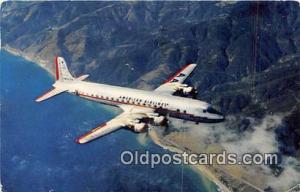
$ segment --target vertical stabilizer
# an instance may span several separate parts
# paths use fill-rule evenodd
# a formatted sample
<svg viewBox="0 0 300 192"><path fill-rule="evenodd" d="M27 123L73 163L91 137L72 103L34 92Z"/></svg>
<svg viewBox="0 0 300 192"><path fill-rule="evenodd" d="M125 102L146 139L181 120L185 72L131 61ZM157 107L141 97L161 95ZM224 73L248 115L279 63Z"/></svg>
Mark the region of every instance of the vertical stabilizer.
<svg viewBox="0 0 300 192"><path fill-rule="evenodd" d="M74 80L74 79L70 73L67 67L65 59L62 57L55 57L56 76L56 80L58 81L73 80Z"/></svg>

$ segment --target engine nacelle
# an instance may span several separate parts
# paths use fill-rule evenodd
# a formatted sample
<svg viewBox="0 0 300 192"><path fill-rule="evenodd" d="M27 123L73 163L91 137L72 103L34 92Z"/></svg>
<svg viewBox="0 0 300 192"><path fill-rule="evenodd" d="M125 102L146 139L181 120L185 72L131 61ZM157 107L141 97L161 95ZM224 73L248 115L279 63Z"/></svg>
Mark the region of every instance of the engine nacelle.
<svg viewBox="0 0 300 192"><path fill-rule="evenodd" d="M136 132L142 132L146 131L146 130L148 127L149 126L145 123L138 123L133 125L133 130Z"/></svg>
<svg viewBox="0 0 300 192"><path fill-rule="evenodd" d="M182 88L183 94L187 95L191 93L192 92L194 88L192 87L184 87L183 90Z"/></svg>
<svg viewBox="0 0 300 192"><path fill-rule="evenodd" d="M186 95L186 96L195 93L193 92L197 92L196 91L193 87L189 86L186 84L177 83L175 84L174 85L175 90L181 92L181 94Z"/></svg>
<svg viewBox="0 0 300 192"><path fill-rule="evenodd" d="M153 118L153 122L157 125L163 125L164 123L165 121L166 123L166 117L164 116L157 116L159 117L155 117Z"/></svg>

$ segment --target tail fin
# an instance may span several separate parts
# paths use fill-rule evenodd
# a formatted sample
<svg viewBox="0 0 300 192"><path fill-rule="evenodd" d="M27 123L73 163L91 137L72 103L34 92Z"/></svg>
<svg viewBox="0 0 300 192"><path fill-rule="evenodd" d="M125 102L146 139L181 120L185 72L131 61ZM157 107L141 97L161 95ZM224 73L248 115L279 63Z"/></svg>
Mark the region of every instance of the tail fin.
<svg viewBox="0 0 300 192"><path fill-rule="evenodd" d="M67 67L65 59L62 57L55 57L56 74L56 79L57 81L74 80L73 76L70 73Z"/></svg>
<svg viewBox="0 0 300 192"><path fill-rule="evenodd" d="M35 101L38 102L40 102L50 98L64 92L68 90L68 89L63 87L61 82L64 81L76 80L77 81L82 81L88 77L90 75L83 75L79 77L75 78L71 75L68 69L65 61L64 58L60 57L55 57L56 76L56 83L54 84L53 85L54 88L36 99ZM57 81L59 82L61 83L57 83Z"/></svg>

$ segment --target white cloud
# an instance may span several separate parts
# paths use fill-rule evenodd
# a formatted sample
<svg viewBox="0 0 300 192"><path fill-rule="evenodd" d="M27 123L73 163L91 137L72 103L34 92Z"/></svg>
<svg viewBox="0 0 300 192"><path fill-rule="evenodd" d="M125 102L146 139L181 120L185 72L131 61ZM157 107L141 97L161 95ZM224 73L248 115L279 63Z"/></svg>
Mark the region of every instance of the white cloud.
<svg viewBox="0 0 300 192"><path fill-rule="evenodd" d="M296 170L298 169L296 168L300 169L300 162L296 160L297 159L290 157L286 157L283 163L284 170L280 175L279 177L273 177L269 180L268 184L275 189L283 191L285 191L290 188L296 185L296 184L300 184L300 170Z"/></svg>
<svg viewBox="0 0 300 192"><path fill-rule="evenodd" d="M236 128L237 124L243 117L239 117L227 116L225 122L216 124L201 123L197 125L194 123L173 119L171 121L173 127L179 130L182 129L186 129L188 134L199 142L199 145L203 146L203 150L212 144L218 144L228 151L241 155L247 153L271 153L278 152L278 142L276 139L275 129L282 123L282 119L289 114L276 114L274 115L267 115L262 120L258 120L247 117L250 123L248 129L242 133L237 133ZM284 168L282 173L277 177L272 174L270 168L266 166L261 166L261 174L267 176L267 185L272 187L276 191L282 191L286 190L300 182L300 162L294 158L283 156L281 166Z"/></svg>
<svg viewBox="0 0 300 192"><path fill-rule="evenodd" d="M224 147L226 149L230 151L231 152L235 152L239 154L246 153L256 152L263 153L271 153L278 152L278 143L276 140L276 136L274 132L274 129L281 124L282 120L284 116L282 115L267 115L261 122L257 124L252 126L253 131L252 132L248 131L244 133L245 134L241 137L240 137L238 141L225 141L221 143Z"/></svg>

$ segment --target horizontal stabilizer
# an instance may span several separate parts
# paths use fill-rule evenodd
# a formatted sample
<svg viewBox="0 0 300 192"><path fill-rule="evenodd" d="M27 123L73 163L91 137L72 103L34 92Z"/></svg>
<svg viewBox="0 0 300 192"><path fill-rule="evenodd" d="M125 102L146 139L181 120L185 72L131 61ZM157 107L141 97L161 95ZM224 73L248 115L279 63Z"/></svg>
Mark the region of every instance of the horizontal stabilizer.
<svg viewBox="0 0 300 192"><path fill-rule="evenodd" d="M88 73L87 75L83 75L76 78L76 80L82 81L89 77Z"/></svg>
<svg viewBox="0 0 300 192"><path fill-rule="evenodd" d="M35 101L38 102L40 102L50 98L51 97L55 96L67 90L56 88L54 88L52 89L36 99Z"/></svg>

